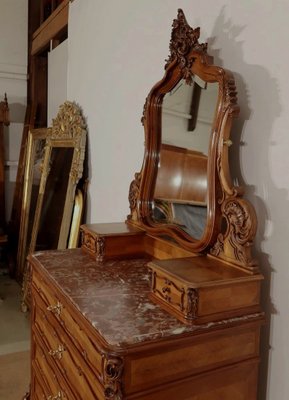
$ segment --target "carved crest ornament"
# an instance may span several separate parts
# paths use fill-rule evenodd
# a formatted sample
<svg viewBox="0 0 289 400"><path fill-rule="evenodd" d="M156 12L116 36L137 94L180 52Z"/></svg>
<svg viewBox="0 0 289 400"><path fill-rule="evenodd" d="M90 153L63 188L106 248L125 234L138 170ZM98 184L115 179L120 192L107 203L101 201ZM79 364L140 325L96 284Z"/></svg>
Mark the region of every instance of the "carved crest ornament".
<svg viewBox="0 0 289 400"><path fill-rule="evenodd" d="M81 177L83 170L82 166L85 154L86 132L86 123L79 106L73 102L67 101L60 106L56 118L52 122L51 134L47 142L48 146L54 146L58 143L67 143L69 147L74 147L74 153L70 172L70 176L75 185Z"/></svg>
<svg viewBox="0 0 289 400"><path fill-rule="evenodd" d="M165 69L176 59L180 66L187 84L191 84L193 80L192 66L194 61L194 57L190 55L193 50L202 53L206 53L207 49L207 43L201 44L199 42L200 33L200 29L198 26L195 30L189 26L184 15L183 11L179 8L177 19L173 20L171 39L169 49L170 47L170 53L169 57L166 61Z"/></svg>
<svg viewBox="0 0 289 400"><path fill-rule="evenodd" d="M242 196L243 192L242 188L234 186L231 181L228 160L228 149L232 143L230 136L230 132L233 119L238 116L237 92L234 77L229 71L213 64L213 58L207 54L207 43L199 44L200 28L193 29L188 24L182 10L178 10L177 18L173 21L171 38L169 47L170 53L165 65L165 73L163 79L153 87L146 99L141 120L145 130L145 156L141 171L135 174L135 178L130 185L129 198L131 212L128 218L130 222L143 227L152 234L170 236L184 248L199 253L208 253L214 256L236 264L253 273L258 272L258 267L251 254L252 243L256 232L257 221L254 209ZM207 223L203 237L199 240L189 237L178 227L171 225L165 226L152 221L152 206L154 189L158 167L161 141L161 107L164 94L168 92L182 79L188 84L192 83L194 75L199 75L204 82L217 82L219 89L217 110L213 124L208 159L208 216Z"/></svg>
<svg viewBox="0 0 289 400"><path fill-rule="evenodd" d="M58 113L56 117L52 122L52 131L51 138L54 139L60 138L63 139L77 139L81 137L85 128L86 130L86 124L80 109L75 103L69 101L65 101L59 108Z"/></svg>

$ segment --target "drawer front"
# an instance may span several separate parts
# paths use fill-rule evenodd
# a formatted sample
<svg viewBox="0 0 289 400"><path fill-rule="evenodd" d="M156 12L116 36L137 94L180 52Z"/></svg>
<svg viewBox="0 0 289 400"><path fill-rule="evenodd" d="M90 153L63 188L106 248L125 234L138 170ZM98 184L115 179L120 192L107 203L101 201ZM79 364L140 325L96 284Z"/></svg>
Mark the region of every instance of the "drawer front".
<svg viewBox="0 0 289 400"><path fill-rule="evenodd" d="M38 272L33 271L33 285L38 295L43 301L46 315L50 314L53 320L55 319L63 328L90 368L98 377L101 381L102 373L102 356L95 346L95 339L91 337L88 333L84 331L68 309L65 303L59 299L57 292L50 287L46 280L37 273Z"/></svg>
<svg viewBox="0 0 289 400"><path fill-rule="evenodd" d="M40 339L34 334L33 337L34 347L33 356L33 363L37 371L37 375L41 377L42 382L44 382L46 388L46 392L49 392L49 396L57 396L61 399L70 399L77 400L69 389L67 385L64 381L60 374L58 374L56 369L53 369L53 365L54 364L50 365L51 361L48 359L47 352L45 351Z"/></svg>
<svg viewBox="0 0 289 400"><path fill-rule="evenodd" d="M127 358L124 372L126 393L130 393L148 389L159 385L163 385L178 379L182 379L224 366L233 365L248 359L258 359L260 326L255 327L246 327L216 332L206 337L192 339L188 341L186 345L172 346L166 349L162 352L142 353Z"/></svg>
<svg viewBox="0 0 289 400"><path fill-rule="evenodd" d="M100 400L103 395L103 389L99 380L87 363L83 355L75 347L69 336L65 332L59 322L47 309L46 305L38 295L32 289L33 297L37 305L34 310L34 333L41 338L41 346L45 355L61 374L68 381L73 393L78 394L77 398L82 398L84 393L87 400L99 398Z"/></svg>
<svg viewBox="0 0 289 400"><path fill-rule="evenodd" d="M35 399L36 400L40 400L47 399L48 397L48 395L43 388L36 376L36 372L34 370L32 373L33 378L32 379L32 387L31 398Z"/></svg>
<svg viewBox="0 0 289 400"><path fill-rule="evenodd" d="M185 296L186 292L184 287L179 287L173 282L164 276L158 275L153 271L153 288L154 295L175 309L179 312L184 312L185 308Z"/></svg>
<svg viewBox="0 0 289 400"><path fill-rule="evenodd" d="M56 390L55 387L52 388L48 386L47 382L47 378L44 374L44 371L40 369L39 364L34 360L32 363L32 374L33 390L31 394L31 399L36 400L77 400L68 389L64 389L64 384L60 383Z"/></svg>
<svg viewBox="0 0 289 400"><path fill-rule="evenodd" d="M197 375L189 378L171 382L156 388L151 391L146 390L137 394L127 397L128 399L139 400L228 400L257 400L258 360L249 360L242 363L240 363L224 368L217 369L204 374Z"/></svg>

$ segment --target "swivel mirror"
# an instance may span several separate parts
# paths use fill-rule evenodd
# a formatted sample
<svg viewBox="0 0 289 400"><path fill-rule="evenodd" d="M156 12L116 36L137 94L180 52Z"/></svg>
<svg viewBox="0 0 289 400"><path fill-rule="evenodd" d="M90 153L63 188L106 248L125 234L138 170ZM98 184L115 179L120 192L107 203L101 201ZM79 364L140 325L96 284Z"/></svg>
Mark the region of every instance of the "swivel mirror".
<svg viewBox="0 0 289 400"><path fill-rule="evenodd" d="M228 160L228 150L231 143L230 132L233 119L239 112L234 77L229 71L214 64L212 57L207 54L207 44L199 44L200 28L193 29L189 26L182 11L178 10L178 18L174 20L170 45L170 54L165 66L165 73L163 79L153 86L146 100L142 120L145 132L145 154L142 168L131 184L129 197L131 212L128 218L129 223L141 227L151 234L177 243L187 250L212 254L254 270L255 264L250 255L251 242L255 234L256 226L255 212L248 202L241 198L242 189L232 185Z"/></svg>

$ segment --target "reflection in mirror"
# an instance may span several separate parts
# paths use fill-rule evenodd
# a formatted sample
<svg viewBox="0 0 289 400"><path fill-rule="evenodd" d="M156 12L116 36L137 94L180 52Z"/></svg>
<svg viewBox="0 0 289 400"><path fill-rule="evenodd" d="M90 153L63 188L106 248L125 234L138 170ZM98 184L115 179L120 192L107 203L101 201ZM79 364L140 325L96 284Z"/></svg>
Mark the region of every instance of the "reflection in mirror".
<svg viewBox="0 0 289 400"><path fill-rule="evenodd" d="M37 202L42 169L45 146L46 141L52 130L44 128L42 129L34 129L29 132L27 142L26 158L27 160L25 168L24 178L22 206L19 237L18 251L17 258L18 272L21 276L23 272L25 261L27 255L31 237L35 211Z"/></svg>
<svg viewBox="0 0 289 400"><path fill-rule="evenodd" d="M191 85L186 84L185 80L181 80L171 91L164 96L162 107L162 140L157 178L154 195L154 218L156 222L176 224L190 235L196 239L200 239L205 229L207 217L207 165L212 128L215 116L218 97L218 83L207 83L195 75Z"/></svg>
<svg viewBox="0 0 289 400"><path fill-rule="evenodd" d="M69 175L71 168L74 148L70 148L54 147L51 152L49 167L49 174L46 181L45 190L43 197L43 202L36 241L35 250L57 249L64 211L65 202L66 198L64 194L66 194L69 180Z"/></svg>

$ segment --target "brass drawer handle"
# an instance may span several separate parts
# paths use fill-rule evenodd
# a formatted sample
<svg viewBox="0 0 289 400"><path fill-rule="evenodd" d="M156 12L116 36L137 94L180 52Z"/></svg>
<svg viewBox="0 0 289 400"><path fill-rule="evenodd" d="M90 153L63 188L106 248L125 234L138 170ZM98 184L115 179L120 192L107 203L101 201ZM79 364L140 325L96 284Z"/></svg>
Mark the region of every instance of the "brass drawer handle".
<svg viewBox="0 0 289 400"><path fill-rule="evenodd" d="M61 400L65 398L63 397L61 392L57 392L59 393L55 396L49 396L45 399L50 400Z"/></svg>
<svg viewBox="0 0 289 400"><path fill-rule="evenodd" d="M49 356L50 354L53 358L58 359L60 360L62 357L64 350L65 350L63 345L59 345L57 349L55 350L50 350L49 352Z"/></svg>
<svg viewBox="0 0 289 400"><path fill-rule="evenodd" d="M60 316L63 306L60 302L57 302L57 304L53 306L51 305L47 307L47 310L59 316Z"/></svg>

